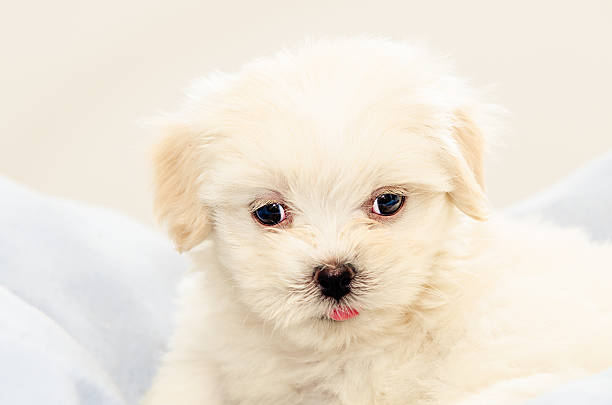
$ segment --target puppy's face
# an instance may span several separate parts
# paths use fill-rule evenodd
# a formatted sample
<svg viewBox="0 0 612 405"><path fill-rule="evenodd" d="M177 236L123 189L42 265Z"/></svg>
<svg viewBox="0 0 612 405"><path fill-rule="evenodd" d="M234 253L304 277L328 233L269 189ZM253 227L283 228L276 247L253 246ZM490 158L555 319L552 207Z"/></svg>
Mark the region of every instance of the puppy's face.
<svg viewBox="0 0 612 405"><path fill-rule="evenodd" d="M349 40L314 44L299 51L249 65L238 75L203 82L194 101L181 116L157 154L157 209L180 250L189 250L209 237L236 299L247 306L251 312L305 344L341 345L367 331L383 330L388 324L407 315L423 293L439 256L462 216L482 219L487 213L481 186L481 135L472 115L475 107L466 89L426 56L409 47L380 41Z"/></svg>

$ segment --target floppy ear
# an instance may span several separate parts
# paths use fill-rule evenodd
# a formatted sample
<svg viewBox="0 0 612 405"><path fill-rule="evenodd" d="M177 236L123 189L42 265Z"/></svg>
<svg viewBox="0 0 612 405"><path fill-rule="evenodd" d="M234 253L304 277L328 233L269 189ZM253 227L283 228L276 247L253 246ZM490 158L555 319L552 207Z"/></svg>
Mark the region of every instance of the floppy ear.
<svg viewBox="0 0 612 405"><path fill-rule="evenodd" d="M482 130L466 112L456 110L453 121L452 136L457 147L454 154L457 155L453 160L452 166L455 176L453 181L454 189L449 193L449 197L458 208L466 214L477 220L485 220L489 214L488 200L484 192L484 179L483 164L485 145Z"/></svg>
<svg viewBox="0 0 612 405"><path fill-rule="evenodd" d="M160 143L154 153L154 212L158 219L166 228L176 247L179 252L188 251L203 241L210 232L211 226L206 208L197 194L200 186L200 178L204 168L202 152L202 138L190 132L188 128L174 127L169 130L170 135Z"/></svg>

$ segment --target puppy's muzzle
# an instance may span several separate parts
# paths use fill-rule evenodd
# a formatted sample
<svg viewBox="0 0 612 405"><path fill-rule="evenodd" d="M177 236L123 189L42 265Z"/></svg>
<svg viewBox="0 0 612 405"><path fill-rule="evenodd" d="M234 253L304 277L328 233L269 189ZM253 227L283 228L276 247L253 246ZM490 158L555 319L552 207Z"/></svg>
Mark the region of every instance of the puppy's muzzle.
<svg viewBox="0 0 612 405"><path fill-rule="evenodd" d="M326 296L339 300L351 291L351 282L355 275L355 267L349 263L341 263L332 266L326 265L315 267L314 278L315 283L317 283L322 293Z"/></svg>

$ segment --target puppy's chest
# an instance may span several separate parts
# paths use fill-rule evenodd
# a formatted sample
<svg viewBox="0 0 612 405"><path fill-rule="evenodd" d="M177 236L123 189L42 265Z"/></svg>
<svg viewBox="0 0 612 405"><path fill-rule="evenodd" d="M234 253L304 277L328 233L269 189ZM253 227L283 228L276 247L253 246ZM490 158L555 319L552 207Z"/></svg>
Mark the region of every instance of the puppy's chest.
<svg viewBox="0 0 612 405"><path fill-rule="evenodd" d="M256 384L267 392L261 394L268 398L268 403L310 405L318 404L341 405L396 405L423 399L424 388L416 378L411 381L406 374L405 367L412 367L410 360L402 362L395 353L382 352L365 355L358 355L348 352L341 355L327 356L305 355L279 356L275 358L268 358L268 366L260 369L259 375L251 374L251 378L259 380ZM273 379L274 385L269 384ZM276 398L271 399L270 394Z"/></svg>
<svg viewBox="0 0 612 405"><path fill-rule="evenodd" d="M346 404L370 404L375 403L375 398L381 387L378 383L378 379L383 376L375 374L372 359L350 358L337 358L315 359L310 362L295 365L300 375L300 379L290 382L301 401L297 403L306 405L317 403Z"/></svg>

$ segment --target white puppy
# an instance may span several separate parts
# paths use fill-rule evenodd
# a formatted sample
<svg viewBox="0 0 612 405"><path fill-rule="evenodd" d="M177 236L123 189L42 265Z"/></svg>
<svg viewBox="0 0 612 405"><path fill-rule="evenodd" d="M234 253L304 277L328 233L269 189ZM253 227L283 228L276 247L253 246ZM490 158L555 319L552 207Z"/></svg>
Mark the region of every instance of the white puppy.
<svg viewBox="0 0 612 405"><path fill-rule="evenodd" d="M383 40L362 38L312 42L296 50L250 63L235 75L217 74L199 82L182 112L168 118L168 136L156 154L156 209L180 251L190 251L194 268L182 285L178 327L159 373L143 403L148 405L295 404L516 404L565 382L612 366L612 247L591 245L581 233L489 219L481 167L489 110L463 81L453 76L445 63L412 46Z"/></svg>

